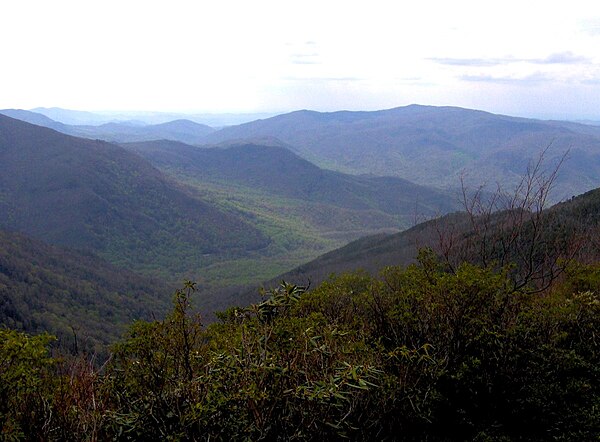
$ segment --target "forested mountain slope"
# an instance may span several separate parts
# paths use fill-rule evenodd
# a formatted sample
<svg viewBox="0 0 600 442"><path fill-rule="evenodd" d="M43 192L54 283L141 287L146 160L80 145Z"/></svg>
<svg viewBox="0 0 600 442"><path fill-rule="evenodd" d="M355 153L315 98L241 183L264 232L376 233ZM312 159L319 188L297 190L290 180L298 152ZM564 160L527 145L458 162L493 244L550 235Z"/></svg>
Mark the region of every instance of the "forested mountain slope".
<svg viewBox="0 0 600 442"><path fill-rule="evenodd" d="M419 184L443 187L457 187L461 175L465 174L471 184L498 183L511 188L522 175L531 159L535 159L547 146L551 146L546 155L549 165L556 164L569 148L568 159L562 167L563 172L556 183L556 200L584 192L600 185L600 129L593 126L557 121L545 121L511 117L461 108L412 105L393 109L371 112L330 112L298 111L219 130L206 137L206 144L257 137L273 136L292 146L305 158L320 166L352 173L365 173L398 176Z"/></svg>
<svg viewBox="0 0 600 442"><path fill-rule="evenodd" d="M596 189L554 206L540 213L542 221L536 221L539 232L532 233L530 218L533 214L517 218L511 216L511 212L499 212L491 214L484 219L475 220L479 229L484 221L487 227L478 234L474 232L473 220L467 212L459 212L420 224L406 231L389 235L378 235L362 238L334 251L330 252L271 281L271 285L282 279L303 282L312 281L316 283L323 281L330 273L338 273L362 269L374 274L387 265L407 265L416 259L418 248L430 247L439 252L448 247L451 241L460 260L475 262L481 264L481 249L480 238L485 234L490 247L494 237L499 235L502 229L511 228L511 234L522 236L524 242L511 244L526 251L531 245L530 238L535 238L536 246L541 248L544 253L564 254L565 257L573 255L584 261L600 261L600 229L600 189ZM531 255L535 259L546 258L542 255ZM489 255L489 262L498 257ZM522 225L516 225L519 219L522 219Z"/></svg>
<svg viewBox="0 0 600 442"><path fill-rule="evenodd" d="M74 335L76 335L81 350L106 350L102 346L119 338L126 324L138 319L147 320L164 315L170 303L170 288L160 281L149 279L115 267L91 254L84 254L72 250L49 245L17 233L0 230L0 325L33 333L49 332L55 335L70 349L75 346Z"/></svg>
<svg viewBox="0 0 600 442"><path fill-rule="evenodd" d="M197 198L188 190L169 179L140 157L118 146L101 141L76 138L0 115L0 227L21 231L50 243L91 250L115 263L148 272L159 271L169 274L178 274L196 270L208 255L240 254L267 246L268 239L233 212L222 210Z"/></svg>
<svg viewBox="0 0 600 442"><path fill-rule="evenodd" d="M262 145L254 143L243 143L230 146L206 149L169 141L155 141L143 143L130 143L123 146L141 155L161 170L172 171L178 176L184 175L202 182L242 185L276 195L357 210L376 210L391 214L414 218L416 214L430 216L447 212L456 208L458 204L451 194L415 184L403 179L392 177L355 176L322 169L303 159L284 147Z"/></svg>
<svg viewBox="0 0 600 442"><path fill-rule="evenodd" d="M188 120L180 119L169 122L152 125L133 125L121 123L108 123L97 126L69 126L66 133L82 137L96 139L101 139L112 142L124 142L145 141L163 139L174 140L192 144L201 142L205 136L213 132L214 129L206 125L201 124Z"/></svg>

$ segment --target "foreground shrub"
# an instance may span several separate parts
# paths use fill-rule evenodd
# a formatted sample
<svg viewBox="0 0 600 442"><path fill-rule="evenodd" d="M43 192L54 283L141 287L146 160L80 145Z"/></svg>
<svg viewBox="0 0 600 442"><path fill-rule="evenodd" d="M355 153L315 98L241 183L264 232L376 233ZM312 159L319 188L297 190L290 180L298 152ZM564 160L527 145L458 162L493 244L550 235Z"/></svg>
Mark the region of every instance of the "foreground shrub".
<svg viewBox="0 0 600 442"><path fill-rule="evenodd" d="M265 301L246 308L232 308L219 315L220 321L205 328L189 306L196 287L190 282L175 294L173 311L164 320L133 323L126 337L114 347L110 361L100 369L85 359L55 360L48 355L49 336L30 337L6 330L2 331L1 412L3 438L107 440L439 440L592 440L600 430L600 364L598 339L600 329L599 268L592 266L573 266L546 291L516 290L509 277L510 269L496 270L463 264L448 273L430 252L424 251L419 263L406 269L389 267L377 279L362 273L340 275L309 292L305 288L286 283L265 293Z"/></svg>

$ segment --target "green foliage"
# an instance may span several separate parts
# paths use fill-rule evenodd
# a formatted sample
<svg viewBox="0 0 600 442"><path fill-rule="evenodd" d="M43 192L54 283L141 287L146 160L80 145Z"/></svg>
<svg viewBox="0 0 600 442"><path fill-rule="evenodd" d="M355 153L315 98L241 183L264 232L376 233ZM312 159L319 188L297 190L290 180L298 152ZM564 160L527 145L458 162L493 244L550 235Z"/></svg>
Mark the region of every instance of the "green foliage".
<svg viewBox="0 0 600 442"><path fill-rule="evenodd" d="M54 361L49 357L47 345L54 339L47 334L31 337L17 331L5 329L0 329L0 440L19 440L27 434L31 435L40 430L48 416L49 411L45 406L46 393L48 388L47 381L51 374L50 370Z"/></svg>
<svg viewBox="0 0 600 442"><path fill-rule="evenodd" d="M139 321L132 325L125 340L115 346L113 360L108 368L107 379L114 409L108 415L109 426L126 438L152 440L174 438L182 432L183 420L188 412L194 396L193 378L198 369L198 363L201 359L202 339L200 316L189 314L190 304L190 296L195 290L195 283L186 282L183 290L177 290L173 299L173 312L162 321L147 322Z"/></svg>
<svg viewBox="0 0 600 442"><path fill-rule="evenodd" d="M46 439L55 438L139 440L439 440L592 440L598 433L600 421L600 355L597 338L600 327L600 290L597 266L575 266L545 292L515 291L507 273L463 263L449 274L430 251L423 250L418 263L407 268L388 267L376 278L360 272L332 278L312 291L286 282L263 293L265 300L245 308L232 308L219 315L220 321L204 328L190 306L197 287L189 281L174 295L172 312L162 321L134 322L125 338L113 348L113 357L105 368L96 372L89 364L52 362L45 352L46 338L28 338L6 331L10 342L28 340L30 347L17 345L20 361L6 378L5 390L15 406L3 409L11 432L18 436L28 416L43 416L52 432L31 433ZM13 410L27 410L27 417Z"/></svg>
<svg viewBox="0 0 600 442"><path fill-rule="evenodd" d="M57 337L57 345L72 351L79 350L106 354L106 345L118 339L131 321L138 319L149 319L152 313L163 317L169 307L166 284L119 269L92 255L48 245L19 234L0 230L0 324L29 333L49 332Z"/></svg>

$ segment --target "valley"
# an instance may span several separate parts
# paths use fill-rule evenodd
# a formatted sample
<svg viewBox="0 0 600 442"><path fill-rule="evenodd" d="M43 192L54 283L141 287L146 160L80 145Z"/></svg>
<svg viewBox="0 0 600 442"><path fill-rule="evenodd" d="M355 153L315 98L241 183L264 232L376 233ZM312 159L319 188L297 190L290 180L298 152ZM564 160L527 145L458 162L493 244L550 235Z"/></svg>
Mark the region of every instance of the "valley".
<svg viewBox="0 0 600 442"><path fill-rule="evenodd" d="M553 168L565 143L573 143L555 181L551 202L571 192L600 185L595 171L600 162L594 150L600 138L597 127L567 122L528 120L457 108L410 106L382 111L324 113L300 111L217 130L184 120L155 124L110 122L89 126L64 124L32 111L8 110L1 113L37 124L32 125L1 116L3 172L0 225L50 243L90 252L122 269L175 284L186 278L196 281L201 294L197 304L208 316L238 302L247 303L257 299L257 286L275 284L282 279L318 283L331 274L360 268L375 272L387 265L414 262L417 248L434 245L435 229L449 221L461 223L460 175L467 187L475 182L509 186L541 152L536 146L551 145L544 153L544 173ZM361 157L360 168L352 166L352 155ZM76 115L72 118L92 118L93 114ZM575 167L579 173L573 182Z"/></svg>
<svg viewBox="0 0 600 442"><path fill-rule="evenodd" d="M600 26L600 4L584 0L539 3L518 1L349 2L345 1L116 1L35 0L2 2L0 93L0 442L193 441L487 442L600 441Z"/></svg>
<svg viewBox="0 0 600 442"><path fill-rule="evenodd" d="M30 412L39 414L66 434L77 434L81 425L95 425L91 431L116 438L125 430L138 440L177 435L192 440L200 433L304 438L297 421L325 439L354 438L372 440L368 428L444 441L448 427L457 440L488 433L489 423L479 410L492 414L503 438L524 434L510 425L517 419L528 423L532 436L551 431L558 435L591 435L597 418L589 405L597 399L597 350L592 333L597 328L600 249L600 190L595 182L597 129L569 123L510 123L489 151L466 154L449 141L398 149L404 169L392 165L390 135L376 135L388 147L366 155L362 170L349 167L360 149L343 140L349 162L332 164L323 151L290 144L290 133L229 128L198 135L196 124L178 122L128 131L112 123L85 132L27 113L11 112L38 125L0 115L0 372L6 399L0 402L0 425L5 415L23 429ZM310 115L310 119L335 121L336 129L308 126L309 137L333 131L348 135L342 126L382 115ZM421 117L418 131L429 144L433 132L446 139L449 128ZM471 187L464 174L461 189L459 167L470 168L497 186ZM541 418L558 412L582 423L577 429L550 425ZM255 401L269 405L276 428L265 424ZM532 397L527 388L543 391L543 405L521 405ZM583 146L560 155L551 149L569 141ZM526 149L513 149L506 140L534 140ZM535 151L533 146L557 135L548 148ZM570 199L563 196L582 187L588 192ZM43 425L28 430L46 436ZM249 138L228 139L240 130ZM521 185L510 191L518 171ZM36 387L22 389L22 378ZM567 378L569 391L558 387ZM573 167L583 172L574 180Z"/></svg>
<svg viewBox="0 0 600 442"><path fill-rule="evenodd" d="M284 147L247 144L203 148L167 141L123 144L125 148L138 153L166 174L196 189L201 197L226 210L233 210L245 213L248 221L272 239L271 246L249 258L218 263L202 269L203 281L214 282L220 279L226 283L257 284L264 280L255 276L274 276L286 267L290 268L366 234L403 230L419 220L458 209L457 196L395 178L359 177L323 170L302 159ZM255 278L247 279L253 273Z"/></svg>

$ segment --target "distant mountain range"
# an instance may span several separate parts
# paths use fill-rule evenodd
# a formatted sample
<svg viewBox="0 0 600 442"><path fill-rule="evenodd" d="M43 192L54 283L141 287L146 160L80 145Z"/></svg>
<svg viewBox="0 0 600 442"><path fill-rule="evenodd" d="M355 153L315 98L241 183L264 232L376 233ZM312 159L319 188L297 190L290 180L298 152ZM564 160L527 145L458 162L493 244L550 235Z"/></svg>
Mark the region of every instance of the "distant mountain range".
<svg viewBox="0 0 600 442"><path fill-rule="evenodd" d="M92 139L100 139L112 142L122 142L145 141L161 139L170 139L190 143L200 143L206 135L214 131L211 127L188 120L181 119L153 125L148 125L132 122L111 122L98 125L71 125L58 122L38 113L15 109L0 110L0 114L41 126L47 127L69 135Z"/></svg>
<svg viewBox="0 0 600 442"><path fill-rule="evenodd" d="M53 129L59 132L67 133L71 130L70 126L54 120L42 114L20 109L6 109L0 110L0 114L32 124Z"/></svg>
<svg viewBox="0 0 600 442"><path fill-rule="evenodd" d="M274 113L195 113L140 111L98 111L91 112L66 109L55 107L49 108L39 107L30 110L33 112L44 115L58 122L70 125L100 125L108 123L123 123L134 122L140 125L154 125L182 119L187 119L197 123L204 124L213 127L220 127L239 124L273 116Z"/></svg>
<svg viewBox="0 0 600 442"><path fill-rule="evenodd" d="M161 139L175 140L192 144L199 143L203 140L205 136L214 131L211 127L193 122L193 121L180 119L161 124L142 126L123 123L108 123L98 126L70 126L67 132L73 135L88 138L97 138L112 142L122 142L145 141Z"/></svg>
<svg viewBox="0 0 600 442"><path fill-rule="evenodd" d="M498 115L460 108L411 105L406 107L373 112L341 112L323 113L311 111L299 111L227 128L214 132L206 137L207 144L258 137L273 136L294 147L296 152L319 166L351 173L398 176L419 184L440 187L458 187L461 174L465 175L470 186L499 183L510 188L520 179L531 159L535 159L547 146L546 165L551 170L569 148L568 158L561 168L554 195L556 201L578 194L600 185L600 127L566 122L535 120Z"/></svg>
<svg viewBox="0 0 600 442"><path fill-rule="evenodd" d="M112 142L122 142L145 141L161 139L169 139L193 144L202 142L205 136L214 131L211 127L188 120L181 119L154 125L148 125L132 122L111 122L98 125L68 125L53 120L42 114L18 109L9 109L0 111L4 115L34 124L50 128L69 135L93 139L100 139Z"/></svg>
<svg viewBox="0 0 600 442"><path fill-rule="evenodd" d="M497 184L509 188L513 187L525 173L528 165L545 150L545 168L552 170L566 154L552 197L555 202L589 190L600 184L600 126L562 121L547 121L512 117L461 108L412 105L387 110L368 112L351 112L345 111L326 113L302 110L216 130L190 121L175 121L165 124L142 126L134 122L109 123L98 126L74 126L62 124L34 112L15 110L0 111L7 115L73 135L116 142L131 142L164 139L199 145L253 141L259 139L278 139L297 154L321 167L351 174L367 174L377 176L395 176L422 185L446 189L459 187L461 178L471 188L486 184L494 189Z"/></svg>
<svg viewBox="0 0 600 442"><path fill-rule="evenodd" d="M0 162L2 169L0 176L0 228L20 231L50 243L93 251L115 263L142 271L168 273L197 272L201 262L210 260L209 256L237 255L267 246L269 239L234 212L224 210L201 200L188 189L169 179L140 157L118 146L102 141L77 138L0 115Z"/></svg>

